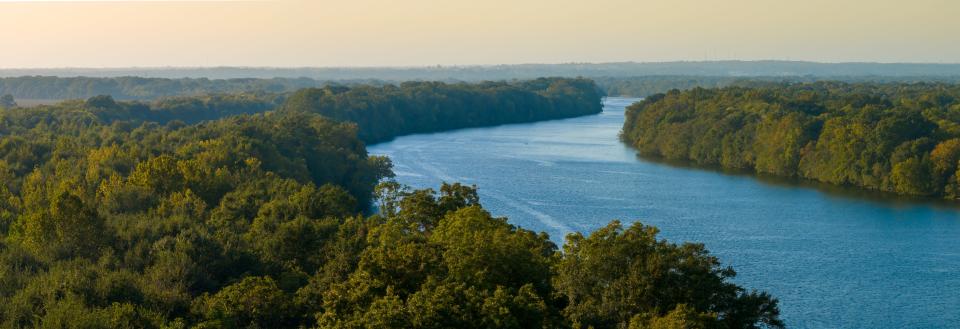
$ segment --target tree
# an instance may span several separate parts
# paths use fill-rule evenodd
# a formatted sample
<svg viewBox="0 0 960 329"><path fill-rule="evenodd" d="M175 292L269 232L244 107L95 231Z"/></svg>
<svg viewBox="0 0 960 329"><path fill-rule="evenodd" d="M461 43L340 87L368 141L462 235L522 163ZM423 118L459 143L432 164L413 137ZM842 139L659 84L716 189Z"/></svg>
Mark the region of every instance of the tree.
<svg viewBox="0 0 960 329"><path fill-rule="evenodd" d="M956 198L960 193L960 186L957 179L956 173L960 159L960 139L955 138L941 142L931 151L930 158L932 169L931 173L934 180L933 184L938 188L942 187L940 192L949 198Z"/></svg>
<svg viewBox="0 0 960 329"><path fill-rule="evenodd" d="M6 95L0 96L0 108L13 108L18 106L13 96L9 94L4 94Z"/></svg>
<svg viewBox="0 0 960 329"><path fill-rule="evenodd" d="M718 314L718 326L728 328L752 328L760 326L782 327L776 300L763 293L745 293L741 287L727 281L736 274L732 269L721 267L718 260L707 252L702 245L692 244L677 245L657 240L657 229L636 222L625 230L619 222L615 221L585 237L581 233L570 234L564 247L564 258L560 261L554 285L568 303L563 313L576 328L624 328L637 321L636 317L646 318L671 317L668 312L680 308L686 313L699 314Z"/></svg>
<svg viewBox="0 0 960 329"><path fill-rule="evenodd" d="M653 315L648 313L635 316L630 321L628 329L702 329L719 327L720 325L717 321L717 315L713 313L701 313L685 304L680 304L674 309L662 316Z"/></svg>
<svg viewBox="0 0 960 329"><path fill-rule="evenodd" d="M918 158L913 157L895 164L891 172L891 179L897 192L902 194L917 195L928 195L933 192L932 179L928 165Z"/></svg>
<svg viewBox="0 0 960 329"><path fill-rule="evenodd" d="M202 296L194 302L194 312L205 319L203 325L212 327L235 328L274 328L291 326L292 317L289 297L280 289L272 278L251 276L243 279L239 282L224 288L215 294Z"/></svg>
<svg viewBox="0 0 960 329"><path fill-rule="evenodd" d="M336 87L301 94L319 98L291 99L291 111L260 113L280 103L286 96L246 94L174 98L151 103L116 101L110 95L0 113L0 301L0 327L236 328L378 327L539 328L570 327L563 314L568 296L555 285L559 261L565 258L546 234L526 230L484 211L475 186L445 183L437 189L412 190L390 181L379 188L380 214L367 215L376 184L393 176L388 158L368 155L362 136L388 138L404 133L569 116L599 111L599 97L591 81L580 79L539 79L527 81L458 84L411 82L399 85ZM713 309L702 305L718 300L707 294L673 298L690 307L673 306L622 317L645 326L710 322L753 324L756 307L774 305L763 295L734 299ZM595 275L617 281L619 268L600 267ZM80 88L89 92L108 89L135 90L129 86L90 85ZM643 290L650 294L671 295L675 289L667 285ZM85 83L139 82L128 79L77 79ZM312 112L329 112L332 117L362 122L338 122ZM714 294L727 294L731 288L721 285ZM909 156L926 143L902 151ZM616 254L620 249L594 252Z"/></svg>
<svg viewBox="0 0 960 329"><path fill-rule="evenodd" d="M828 183L905 194L955 198L960 192L955 174L960 146L956 140L960 137L960 87L949 84L857 83L817 82L813 83L762 83L713 89L694 88L687 91L674 91L652 96L628 107L621 138L644 155L691 161L700 164L788 177L796 176Z"/></svg>
<svg viewBox="0 0 960 329"><path fill-rule="evenodd" d="M59 258L71 258L75 257L94 258L99 256L102 249L109 244L110 235L103 220L92 207L85 204L79 197L68 191L57 191L50 201L49 210L29 214L24 218L26 222L24 226L25 243L39 253Z"/></svg>
<svg viewBox="0 0 960 329"><path fill-rule="evenodd" d="M162 155L137 164L136 169L129 175L129 182L134 185L148 188L158 195L163 195L181 189L184 185L183 173L178 166L177 160L168 155Z"/></svg>
<svg viewBox="0 0 960 329"><path fill-rule="evenodd" d="M111 95L99 95L88 98L86 102L86 106L93 108L106 109L113 109L117 108L118 104Z"/></svg>

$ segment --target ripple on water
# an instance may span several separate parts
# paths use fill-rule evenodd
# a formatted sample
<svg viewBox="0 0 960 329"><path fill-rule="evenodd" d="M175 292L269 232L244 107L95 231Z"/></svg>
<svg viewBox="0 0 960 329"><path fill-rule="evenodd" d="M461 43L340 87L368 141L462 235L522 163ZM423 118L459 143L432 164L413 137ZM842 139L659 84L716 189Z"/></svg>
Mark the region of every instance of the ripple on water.
<svg viewBox="0 0 960 329"><path fill-rule="evenodd" d="M811 186L675 166L638 159L633 151L616 140L623 120L623 109L636 99L608 98L602 114L579 118L401 137L391 142L370 146L370 153L390 155L397 169L399 182L419 188L435 188L443 181L463 181L478 185L482 203L496 216L508 216L511 222L533 230L548 232L559 243L568 231L592 231L614 219L637 220L660 227L662 236L673 241L702 241L724 264L734 266L738 273L737 282L751 288L768 291L780 299L783 319L792 327L932 328L957 327L960 317L960 217L955 207L931 203L861 197L863 193Z"/></svg>

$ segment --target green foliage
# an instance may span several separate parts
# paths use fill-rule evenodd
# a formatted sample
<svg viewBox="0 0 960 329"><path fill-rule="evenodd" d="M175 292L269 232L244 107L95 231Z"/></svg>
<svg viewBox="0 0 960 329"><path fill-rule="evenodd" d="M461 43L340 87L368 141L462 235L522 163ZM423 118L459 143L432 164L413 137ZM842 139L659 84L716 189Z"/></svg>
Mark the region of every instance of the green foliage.
<svg viewBox="0 0 960 329"><path fill-rule="evenodd" d="M670 274L672 279L636 289L650 296L642 301L665 308L634 305L619 312L587 311L570 297L573 290L562 278L572 253L561 254L548 236L511 225L505 218L495 218L482 208L476 187L444 183L438 190L412 190L390 181L379 183L392 175L389 159L368 156L355 123L335 121L307 111L283 111L222 117L254 110L260 106L222 105L246 101L243 95L219 100L217 106L146 104L117 101L107 95L45 107L2 111L0 119L0 327L115 328L565 328L591 318L601 327L696 325L746 327L764 323L776 324L776 301L763 294L743 294L701 247L682 255L690 271ZM323 96L356 105L379 99L378 93L400 97L405 107L445 99L451 103L422 111L406 108L386 116L400 127L359 125L361 133L387 137L417 129L439 129L571 115L594 110L598 102L593 85L582 80L546 79L508 84L452 85L417 83L399 87L328 88L321 91L351 97ZM928 161L940 163L939 171L956 171L954 144L945 144ZM623 273L602 266L596 276L617 281ZM529 116L486 117L509 108ZM488 94L514 93L498 106ZM426 121L418 116L430 114L453 121ZM379 203L380 214L365 216L372 203ZM482 102L461 111L458 106L470 101ZM525 103L545 106L521 110ZM204 101L183 99L184 103L199 104ZM661 241L662 249L678 248ZM476 121L456 121L475 115ZM508 105L519 99L533 102Z"/></svg>
<svg viewBox="0 0 960 329"><path fill-rule="evenodd" d="M240 282L225 287L213 295L204 295L197 298L194 302L194 312L206 320L198 325L202 328L268 328L289 327L295 324L290 303L290 298L278 287L276 282L269 277L259 277L251 276L243 278Z"/></svg>
<svg viewBox="0 0 960 329"><path fill-rule="evenodd" d="M12 108L17 107L17 104L13 96L9 94L4 94L6 95L0 96L0 109Z"/></svg>
<svg viewBox="0 0 960 329"><path fill-rule="evenodd" d="M325 82L305 78L293 79L278 78L270 79L192 79L188 78L174 79L148 78L127 76L123 77L65 77L43 76L23 76L17 77L0 78L0 92L11 94L23 99L71 99L88 98L100 95L110 95L115 98L126 100L144 100L171 97L194 96L207 94L274 93L291 92L302 88L324 86Z"/></svg>
<svg viewBox="0 0 960 329"><path fill-rule="evenodd" d="M563 313L578 328L623 328L649 322L680 321L691 316L697 319L715 313L715 321L708 321L710 327L733 328L749 328L761 325L776 327L784 326L778 317L777 301L764 293L745 293L743 289L727 281L736 274L731 268L724 268L699 244L676 245L657 239L657 229L636 223L625 229L616 221L586 237L579 233L568 235L563 257L558 266L555 287L568 303ZM687 314L671 314L675 309Z"/></svg>
<svg viewBox="0 0 960 329"><path fill-rule="evenodd" d="M555 247L546 236L514 227L502 219L494 219L478 205L475 191L466 187L445 185L441 189L444 195L437 199L431 190L409 192L402 195L397 213L372 230L366 241L367 247L360 252L360 262L345 282L334 283L324 295L324 311L316 316L321 327L415 327L512 328L551 327L561 323L558 313L547 304L552 302L550 283L551 267L557 256Z"/></svg>
<svg viewBox="0 0 960 329"><path fill-rule="evenodd" d="M358 126L361 139L371 143L387 140L400 135L429 132L441 130L563 118L601 112L600 93L592 81L584 79L542 78L536 80L513 82L494 82L449 84L440 82L404 82L398 86L388 85L380 87L366 86L345 87L333 86L317 89L305 89L292 94L283 106L283 111L317 113L336 120L355 122Z"/></svg>
<svg viewBox="0 0 960 329"><path fill-rule="evenodd" d="M877 75L873 73L861 75L842 75L835 71L820 75L811 75L809 67L794 75L784 74L780 72L768 72L764 74L745 76L741 73L730 75L729 71L719 71L709 75L702 71L679 75L663 75L667 74L678 74L676 70L671 72L661 71L641 75L627 76L617 76L613 74L608 74L592 78L607 95L613 96L636 97L649 97L654 95L667 93L673 90L689 90L697 88L752 87L769 87L787 83L812 83L820 81L840 81L850 83L894 83L935 82L955 83L960 82L960 78L956 76L910 75Z"/></svg>
<svg viewBox="0 0 960 329"><path fill-rule="evenodd" d="M624 77L607 77L594 79L601 88L610 96L639 97L646 97L674 90L687 90L695 88L716 88L743 84L759 80L759 77L753 77L748 80L740 77L720 76L675 76L654 75L650 76ZM769 78L767 79L779 80L784 78Z"/></svg>
<svg viewBox="0 0 960 329"><path fill-rule="evenodd" d="M364 211L376 183L390 173L389 161L367 155L353 125L334 122L311 114L266 114L234 117L197 125L158 125L148 122L106 120L132 104L113 101L110 97L99 97L86 102L64 103L56 107L11 110L0 114L0 128L6 132L0 142L5 151L0 162L0 218L3 230L0 242L0 322L6 327L156 327L185 324L234 327L239 322L265 327L298 325L302 318L293 310L275 320L272 302L237 301L236 291L283 289L282 305L292 305L293 293L326 262L325 250L339 231L341 219ZM237 311L221 307L235 302L246 309ZM243 281L251 277L261 277L271 284ZM248 308L262 307L259 314Z"/></svg>
<svg viewBox="0 0 960 329"><path fill-rule="evenodd" d="M960 136L960 104L960 88L956 85L932 83L904 84L852 84L832 82L801 84L770 84L751 87L731 87L716 89L695 89L684 92L674 91L650 97L630 107L621 137L644 154L679 160L691 160L699 164L747 170L780 176L805 178L830 183L904 194L956 198L958 194L955 171L960 148L955 140Z"/></svg>
<svg viewBox="0 0 960 329"><path fill-rule="evenodd" d="M91 258L99 256L102 248L110 243L110 233L106 231L103 221L94 209L84 204L83 200L67 191L58 191L49 202L48 211L28 213L23 218L24 244L44 255L51 255L57 258L67 258L84 257Z"/></svg>
<svg viewBox="0 0 960 329"><path fill-rule="evenodd" d="M631 319L628 328L631 329L699 329L714 328L720 326L717 322L717 315L713 313L699 313L693 308L685 304L679 304L676 308L664 315L660 316L648 313L637 315Z"/></svg>

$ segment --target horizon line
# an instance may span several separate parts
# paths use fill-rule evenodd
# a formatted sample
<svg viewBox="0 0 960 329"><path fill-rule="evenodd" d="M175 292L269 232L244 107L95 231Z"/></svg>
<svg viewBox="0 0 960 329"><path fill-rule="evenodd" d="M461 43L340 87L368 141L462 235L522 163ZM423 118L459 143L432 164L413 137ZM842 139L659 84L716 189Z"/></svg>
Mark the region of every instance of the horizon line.
<svg viewBox="0 0 960 329"><path fill-rule="evenodd" d="M257 65L223 65L205 66L199 65L195 66L187 65L182 66L170 65L100 66L62 66L56 67L52 66L22 67L0 67L0 70L112 70L135 69L227 69L231 68L238 69L418 69L441 68L460 68L471 67L475 68L513 66L554 65L600 65L623 64L691 64L728 63L732 62L747 63L772 62L785 63L796 63L830 65L847 64L906 65L960 65L960 62L918 62L850 61L825 61L766 59L750 60L728 59L726 60L682 60L660 61L620 61L598 62L540 62L489 64L444 64L402 65L352 65L335 66L319 65L315 66L303 65L279 66ZM190 0L194 1L239 1L237 0ZM96 0L82 0L86 2L96 2ZM159 1L157 0L133 0L137 1ZM0 0L0 2L10 2L10 0ZM43 0L47 1L63 1L61 0Z"/></svg>

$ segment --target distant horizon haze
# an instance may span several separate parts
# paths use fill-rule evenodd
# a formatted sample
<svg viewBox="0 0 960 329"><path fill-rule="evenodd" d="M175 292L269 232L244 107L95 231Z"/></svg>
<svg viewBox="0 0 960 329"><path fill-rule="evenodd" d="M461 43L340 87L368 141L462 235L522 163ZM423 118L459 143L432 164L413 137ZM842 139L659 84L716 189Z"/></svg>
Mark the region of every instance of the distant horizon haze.
<svg viewBox="0 0 960 329"><path fill-rule="evenodd" d="M3 66L0 62L0 70L132 70L141 69L145 70L194 69L277 69L286 70L309 69L435 69L511 67L536 66L592 65L636 64L640 65L651 64L687 64L754 63L789 63L810 64L843 65L851 64L856 65L862 64L873 65L960 65L960 61L950 62L914 62L848 61L787 60L770 58L749 60L743 59L697 60L628 61L568 62L522 62L512 63L478 64L465 63L461 64L432 64L410 65L350 65L328 66L323 65L303 66L263 65L216 65L202 66L180 65L146 65L124 66L48 66L26 67L13 67ZM257 1L255 0L189 0L193 1ZM165 1L163 0L107 0L111 1ZM1 4L6 0L0 0Z"/></svg>
<svg viewBox="0 0 960 329"><path fill-rule="evenodd" d="M672 0L601 0L586 2L570 0L538 0L518 1L360 0L347 2L291 0L251 1L0 1L0 37L6 51L0 52L0 68L68 68L187 67L406 67L540 63L584 63L728 60L795 60L834 63L861 62L902 63L960 63L960 46L955 33L960 30L960 2L947 0L799 1L734 0L724 1Z"/></svg>
<svg viewBox="0 0 960 329"><path fill-rule="evenodd" d="M954 81L960 78L960 64L931 63L828 63L790 61L675 61L671 62L638 62L538 64L397 66L341 67L260 67L238 66L186 67L165 66L149 67L86 68L22 68L0 69L0 78L51 76L67 78L72 77L101 77L190 78L228 79L239 78L310 78L316 80L378 80L391 81L424 80L465 81L524 79L553 76L602 78L607 77L676 76L757 77L787 77L808 76L820 78L879 77L894 77L902 81L939 77Z"/></svg>

